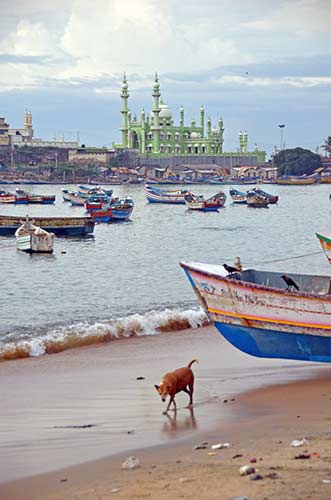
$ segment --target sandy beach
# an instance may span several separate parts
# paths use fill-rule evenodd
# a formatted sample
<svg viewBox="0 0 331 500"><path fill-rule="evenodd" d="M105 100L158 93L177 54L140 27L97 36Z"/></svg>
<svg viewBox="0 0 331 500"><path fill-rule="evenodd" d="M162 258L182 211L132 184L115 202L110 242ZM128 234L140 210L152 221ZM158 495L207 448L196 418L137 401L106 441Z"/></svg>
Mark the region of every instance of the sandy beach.
<svg viewBox="0 0 331 500"><path fill-rule="evenodd" d="M64 352L57 355L0 363L0 373L3 389L3 404L0 435L2 445L0 499L27 499L185 498L226 499L242 495L255 499L274 498L330 498L331 483L321 481L331 481L329 421L331 402L329 366L286 361L256 359L240 353L222 339L211 327L140 338L133 338ZM163 406L153 387L163 373L188 362L196 356L201 361L194 369L196 376L195 405L193 415L186 408L186 395L178 395L179 410L176 414L162 415ZM258 462L254 465L263 479L255 481L239 476L239 468L255 458ZM128 471L120 469L122 462L131 454L139 458L140 468ZM291 440L306 438L310 444L299 448L290 447ZM229 442L231 448L213 451L209 446L221 442ZM300 453L312 454L312 458L294 459ZM206 448L195 450L194 446L207 442Z"/></svg>

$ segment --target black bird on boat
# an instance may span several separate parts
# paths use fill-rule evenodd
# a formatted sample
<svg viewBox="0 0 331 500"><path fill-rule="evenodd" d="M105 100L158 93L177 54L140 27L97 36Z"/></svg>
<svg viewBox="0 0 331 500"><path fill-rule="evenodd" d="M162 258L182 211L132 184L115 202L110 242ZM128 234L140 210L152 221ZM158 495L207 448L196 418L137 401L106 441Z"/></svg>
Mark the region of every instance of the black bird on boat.
<svg viewBox="0 0 331 500"><path fill-rule="evenodd" d="M293 288L294 288L299 291L299 289L298 285L294 282L295 281L286 275L282 275L281 277L285 282L287 285L287 286L286 290L289 291Z"/></svg>
<svg viewBox="0 0 331 500"><path fill-rule="evenodd" d="M224 269L230 274L234 273L238 273L239 269L232 266L226 265L228 264L223 264Z"/></svg>

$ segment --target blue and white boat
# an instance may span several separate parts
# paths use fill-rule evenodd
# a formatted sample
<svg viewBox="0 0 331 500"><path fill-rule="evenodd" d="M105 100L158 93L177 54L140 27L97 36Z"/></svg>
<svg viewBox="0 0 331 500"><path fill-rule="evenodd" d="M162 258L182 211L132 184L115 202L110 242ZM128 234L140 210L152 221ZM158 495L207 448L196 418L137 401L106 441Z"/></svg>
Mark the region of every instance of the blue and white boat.
<svg viewBox="0 0 331 500"><path fill-rule="evenodd" d="M147 201L150 203L155 203L178 204L185 204L185 195L189 192L186 190L166 190L161 188L154 185L146 184L144 187L146 195Z"/></svg>
<svg viewBox="0 0 331 500"><path fill-rule="evenodd" d="M181 264L194 290L200 304L219 332L233 345L244 352L257 357L276 358L322 362L331 362L331 281L329 276L304 275L291 273L290 277L300 290L291 289L287 286L282 273L261 271L250 269L230 274L221 266L196 263L182 263Z"/></svg>

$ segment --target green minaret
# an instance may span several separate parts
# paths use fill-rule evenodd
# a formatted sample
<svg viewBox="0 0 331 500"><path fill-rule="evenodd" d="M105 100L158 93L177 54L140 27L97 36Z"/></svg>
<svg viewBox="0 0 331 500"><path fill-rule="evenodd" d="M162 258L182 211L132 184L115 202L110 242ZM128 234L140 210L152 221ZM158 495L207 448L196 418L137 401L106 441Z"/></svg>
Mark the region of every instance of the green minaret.
<svg viewBox="0 0 331 500"><path fill-rule="evenodd" d="M184 109L182 105L180 108L180 127L183 127L184 125Z"/></svg>
<svg viewBox="0 0 331 500"><path fill-rule="evenodd" d="M157 72L154 79L153 93L153 111L152 109L153 117L153 124L151 128L153 136L153 154L159 154L160 148L160 130L161 128L159 124L159 115L160 111L161 111L159 107L160 89Z"/></svg>
<svg viewBox="0 0 331 500"><path fill-rule="evenodd" d="M204 136L204 107L205 106L201 105L200 112L200 125L202 129L202 136Z"/></svg>
<svg viewBox="0 0 331 500"><path fill-rule="evenodd" d="M122 125L121 129L122 137L122 146L127 148L128 144L128 101L129 95L128 90L128 86L125 73L124 72L122 87L121 91L122 107L121 111L122 117Z"/></svg>

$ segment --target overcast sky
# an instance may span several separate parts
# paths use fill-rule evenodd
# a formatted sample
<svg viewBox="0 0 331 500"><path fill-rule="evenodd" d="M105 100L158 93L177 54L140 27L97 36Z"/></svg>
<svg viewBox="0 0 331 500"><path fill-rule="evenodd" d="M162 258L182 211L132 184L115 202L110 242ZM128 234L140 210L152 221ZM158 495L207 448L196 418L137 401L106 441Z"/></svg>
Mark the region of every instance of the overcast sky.
<svg viewBox="0 0 331 500"><path fill-rule="evenodd" d="M139 116L142 107L151 110L151 93L154 71L159 73L162 94L177 120L180 104L185 106L185 120L199 119L199 108L202 103L214 122L222 115L225 127L225 151L236 150L239 131L247 129L251 148L256 143L270 153L280 142L279 124L285 124L284 139L287 147L302 146L315 150L331 132L331 11L329 0L166 0L51 0L13 0L1 3L0 32L0 116L4 116L12 127L21 127L25 108L32 109L35 135L47 139L63 133L68 140L76 137L76 131L80 130L81 141L91 145L108 145L119 140L121 123L119 94L123 71L127 74L130 93L130 109Z"/></svg>

